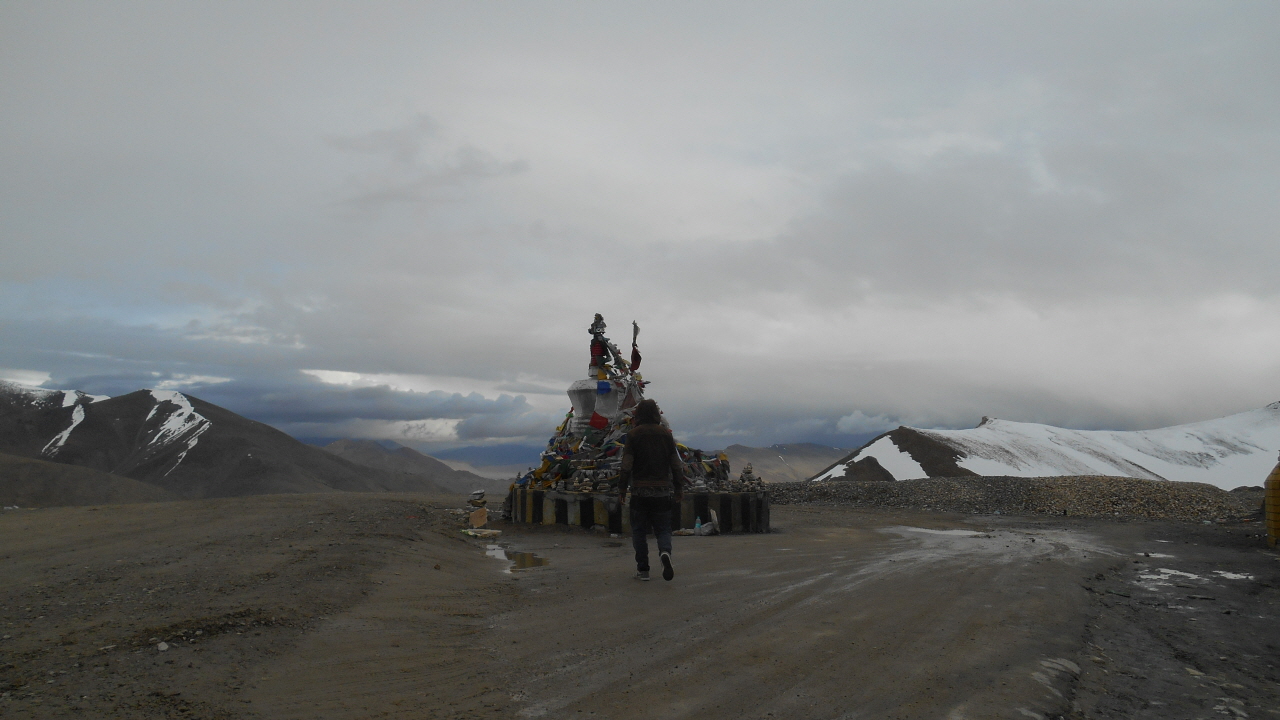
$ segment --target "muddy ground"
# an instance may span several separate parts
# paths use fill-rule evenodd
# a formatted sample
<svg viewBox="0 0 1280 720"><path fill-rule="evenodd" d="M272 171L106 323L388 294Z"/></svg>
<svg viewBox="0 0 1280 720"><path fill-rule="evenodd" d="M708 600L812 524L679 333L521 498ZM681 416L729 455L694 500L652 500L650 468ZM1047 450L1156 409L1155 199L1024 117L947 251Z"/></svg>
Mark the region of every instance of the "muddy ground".
<svg viewBox="0 0 1280 720"><path fill-rule="evenodd" d="M1280 556L1263 545L1256 522L1218 525L968 515L819 506L774 506L771 535L675 538L676 579L635 582L627 541L559 528L507 529L501 541L511 550L535 553L548 565L514 570L481 542L460 537L450 498L400 495L333 494L277 496L106 507L3 511L0 522L0 715L8 718L1026 718L1195 718L1280 717Z"/></svg>

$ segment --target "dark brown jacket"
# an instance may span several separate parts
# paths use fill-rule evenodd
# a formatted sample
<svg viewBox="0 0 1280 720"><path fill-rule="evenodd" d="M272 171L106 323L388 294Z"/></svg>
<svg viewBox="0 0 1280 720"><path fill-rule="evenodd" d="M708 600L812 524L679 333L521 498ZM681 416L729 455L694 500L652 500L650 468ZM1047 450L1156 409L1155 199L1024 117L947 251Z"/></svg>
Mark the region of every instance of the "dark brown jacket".
<svg viewBox="0 0 1280 720"><path fill-rule="evenodd" d="M641 424L629 431L624 448L619 481L620 492L625 495L629 487L657 489L670 489L676 498L683 495L684 476L683 467L671 431L659 424Z"/></svg>

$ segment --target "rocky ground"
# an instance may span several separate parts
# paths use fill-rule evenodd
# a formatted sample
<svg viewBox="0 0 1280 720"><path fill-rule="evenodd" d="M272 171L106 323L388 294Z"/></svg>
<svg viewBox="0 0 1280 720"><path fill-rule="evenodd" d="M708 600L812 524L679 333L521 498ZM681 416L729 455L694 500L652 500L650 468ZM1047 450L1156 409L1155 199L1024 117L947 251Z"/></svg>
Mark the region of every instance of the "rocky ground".
<svg viewBox="0 0 1280 720"><path fill-rule="evenodd" d="M1017 515L1029 514L1080 517L1111 517L1209 521L1255 517L1260 511L1264 492L1261 486L1228 492L1206 484L1096 476L1034 478L990 477L929 478L894 482L839 481L768 484L774 504L827 503L864 507L910 508L963 513Z"/></svg>
<svg viewBox="0 0 1280 720"><path fill-rule="evenodd" d="M18 718L480 718L484 717L717 718L1191 718L1280 716L1280 556L1258 540L1256 523L1105 519L1053 515L980 515L821 503L776 506L768 535L676 538L676 581L636 582L626 540L559 528L505 528L501 547L461 537L454 513L457 498L364 494L271 496L103 507L4 511L0 522L0 716Z"/></svg>

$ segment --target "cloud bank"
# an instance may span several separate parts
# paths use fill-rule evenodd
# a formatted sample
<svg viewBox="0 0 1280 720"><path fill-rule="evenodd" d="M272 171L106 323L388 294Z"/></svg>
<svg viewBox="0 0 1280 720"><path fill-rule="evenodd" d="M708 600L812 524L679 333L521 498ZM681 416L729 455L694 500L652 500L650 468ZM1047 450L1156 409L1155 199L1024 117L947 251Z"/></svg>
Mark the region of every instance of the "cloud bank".
<svg viewBox="0 0 1280 720"><path fill-rule="evenodd" d="M569 407L562 390L586 369L586 324L601 311L621 340L636 319L651 391L683 437L707 447L809 440L845 446L893 424L964 428L986 415L1084 428L1144 429L1260 407L1280 396L1280 293L1276 289L1280 132L1280 10L1260 3L972 3L759 5L326 5L312 13L285 5L116 3L110 8L9 3L0 12L0 156L11 171L1 178L0 366L55 386L108 394L166 383L300 436L405 438L429 447L542 442Z"/></svg>

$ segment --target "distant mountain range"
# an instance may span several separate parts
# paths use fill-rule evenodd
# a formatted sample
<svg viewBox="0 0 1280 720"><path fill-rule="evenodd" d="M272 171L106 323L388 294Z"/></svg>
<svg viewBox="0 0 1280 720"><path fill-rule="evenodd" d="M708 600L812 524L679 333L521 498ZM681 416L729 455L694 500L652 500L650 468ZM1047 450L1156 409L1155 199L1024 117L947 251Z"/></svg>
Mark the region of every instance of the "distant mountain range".
<svg viewBox="0 0 1280 720"><path fill-rule="evenodd" d="M832 447L810 443L779 444L761 448L734 444L724 450L729 459L732 474L736 477L747 463L752 464L754 473L766 482L796 482L806 480L848 455L850 449Z"/></svg>
<svg viewBox="0 0 1280 720"><path fill-rule="evenodd" d="M93 504L307 492L386 491L468 493L479 488L500 495L509 483L453 468L413 449L366 440L339 440L321 448L303 443L275 429L178 391L143 390L117 397L92 396L82 392L35 389L0 381L0 503L22 505ZM1261 409L1214 420L1147 431L1083 431L987 418L969 430L928 430L904 426L879 436L854 452L805 442L756 448L733 444L725 449L735 476L748 462L767 483L812 480L902 480L927 477L1105 475L1208 483L1224 489L1261 484L1276 462L1280 441L1279 401Z"/></svg>
<svg viewBox="0 0 1280 720"><path fill-rule="evenodd" d="M121 502L146 499L226 497L276 493L352 491L440 492L446 488L433 482L440 476L450 486L465 486L468 474L483 487L486 479L445 467L442 473L425 467L418 472L398 471L364 464L298 441L280 431L194 397L175 391L142 390L118 397L91 396L81 392L34 389L0 381L0 454L8 456L0 466L0 502L19 504L18 497L46 496L60 486L67 497L95 497L88 502ZM59 465L97 471L98 476L72 470L57 478ZM111 478L126 478L162 492L150 497L147 489ZM43 464L18 463L17 458L40 460Z"/></svg>
<svg viewBox="0 0 1280 720"><path fill-rule="evenodd" d="M486 478L468 471L453 469L438 459L404 446L387 447L378 441L345 439L336 441L324 446L325 451L354 463L406 478L415 477L427 479L437 486L449 492L464 494L480 489L495 493L505 493L511 481Z"/></svg>
<svg viewBox="0 0 1280 720"><path fill-rule="evenodd" d="M1038 424L984 418L977 428L962 430L927 430L902 426L880 436L816 474L812 480L901 480L930 477L987 476L1039 477L1073 475L1099 475L1207 483L1225 489L1262 484L1276 462L1280 444L1280 401L1261 409L1212 420L1145 431L1079 431Z"/></svg>

